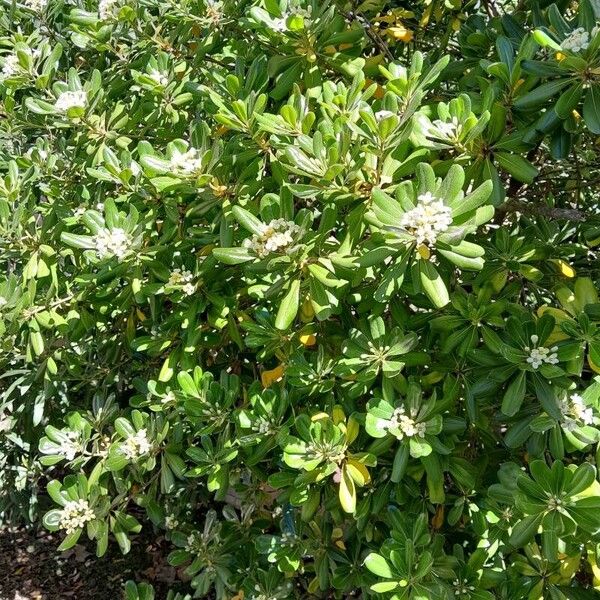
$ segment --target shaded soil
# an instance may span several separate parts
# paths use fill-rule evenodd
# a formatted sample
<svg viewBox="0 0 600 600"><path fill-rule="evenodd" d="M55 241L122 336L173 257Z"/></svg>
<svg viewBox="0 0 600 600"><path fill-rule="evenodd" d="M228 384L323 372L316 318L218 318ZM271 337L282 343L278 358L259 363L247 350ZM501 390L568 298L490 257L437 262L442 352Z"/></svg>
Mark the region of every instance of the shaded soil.
<svg viewBox="0 0 600 600"><path fill-rule="evenodd" d="M115 544L110 544L106 555L100 559L95 556L93 546L78 544L74 548L62 553L56 551L61 538L49 532L11 528L0 529L0 600L90 600L101 599L120 600L123 596L123 584L129 579L148 582L155 586L157 600L165 599L168 589L183 589L177 584L179 572L168 564L166 558L172 546L162 538L152 539L139 536L133 540L130 553L124 557Z"/></svg>

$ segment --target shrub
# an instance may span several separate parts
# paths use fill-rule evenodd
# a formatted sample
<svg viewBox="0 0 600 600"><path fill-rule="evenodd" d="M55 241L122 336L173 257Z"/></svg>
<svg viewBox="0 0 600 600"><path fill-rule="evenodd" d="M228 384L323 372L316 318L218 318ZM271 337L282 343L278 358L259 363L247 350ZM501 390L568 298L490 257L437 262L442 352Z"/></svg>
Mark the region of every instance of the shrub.
<svg viewBox="0 0 600 600"><path fill-rule="evenodd" d="M185 568L194 597L273 599L319 597L566 599L592 598L600 586L600 487L595 466L600 439L600 304L598 296L600 81L600 5L594 0L389 3L378 0L356 4L311 0L100 0L99 6L83 0L2 2L0 181L0 512L6 520L36 519L65 535L59 551L89 537L100 556L115 542L125 554L142 527L171 541L170 564ZM128 582L125 592L129 599L154 597L151 585Z"/></svg>

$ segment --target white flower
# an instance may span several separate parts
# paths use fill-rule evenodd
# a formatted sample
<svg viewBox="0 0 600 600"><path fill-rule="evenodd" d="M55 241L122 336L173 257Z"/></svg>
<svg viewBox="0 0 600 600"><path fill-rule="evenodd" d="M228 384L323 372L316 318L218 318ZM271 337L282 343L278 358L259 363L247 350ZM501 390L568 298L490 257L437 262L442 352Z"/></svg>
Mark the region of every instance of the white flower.
<svg viewBox="0 0 600 600"><path fill-rule="evenodd" d="M48 0L24 0L24 4L30 9L35 12L42 12L46 7L48 3Z"/></svg>
<svg viewBox="0 0 600 600"><path fill-rule="evenodd" d="M73 460L77 454L81 452L82 448L81 444L79 440L79 434L76 432L63 432L67 439L62 440L59 447L57 453L64 457L69 461Z"/></svg>
<svg viewBox="0 0 600 600"><path fill-rule="evenodd" d="M418 202L416 206L402 215L399 225L415 236L418 245L424 244L435 245L438 235L448 229L452 223L452 216L450 207L446 206L441 199L434 197L430 192L418 196Z"/></svg>
<svg viewBox="0 0 600 600"><path fill-rule="evenodd" d="M117 2L120 0L99 0L98 10L99 18L104 21L115 19L117 15L119 7Z"/></svg>
<svg viewBox="0 0 600 600"><path fill-rule="evenodd" d="M202 162L198 150L194 148L190 148L187 152L182 153L175 149L170 158L170 166L173 171L180 175L189 176L193 175L202 169Z"/></svg>
<svg viewBox="0 0 600 600"><path fill-rule="evenodd" d="M0 308L1 308L7 304L8 302L4 297L0 296Z"/></svg>
<svg viewBox="0 0 600 600"><path fill-rule="evenodd" d="M131 460L135 459L148 453L152 447L147 437L147 432L145 429L141 429L134 434L128 437L121 446L121 450L126 457Z"/></svg>
<svg viewBox="0 0 600 600"><path fill-rule="evenodd" d="M176 528L179 524L178 520L177 520L175 515L171 514L172 515L167 515L165 519L165 525L167 529L172 530Z"/></svg>
<svg viewBox="0 0 600 600"><path fill-rule="evenodd" d="M4 57L4 60L2 70L0 74L0 81L11 77L17 74L21 71L21 65L20 67L18 56L15 54L9 54Z"/></svg>
<svg viewBox="0 0 600 600"><path fill-rule="evenodd" d="M191 553L197 553L201 551L203 547L203 543L202 536L197 532L193 532L188 536L186 541L185 550Z"/></svg>
<svg viewBox="0 0 600 600"><path fill-rule="evenodd" d="M10 431L12 426L12 420L8 414L4 413L0 413L0 433L4 433Z"/></svg>
<svg viewBox="0 0 600 600"><path fill-rule="evenodd" d="M276 219L263 226L261 235L253 235L252 238L244 240L243 247L250 249L262 258L273 252L289 251L294 243L294 238L300 231L300 227L293 222L282 219Z"/></svg>
<svg viewBox="0 0 600 600"><path fill-rule="evenodd" d="M561 44L561 48L564 50L576 53L588 48L590 42L589 33L584 28L580 27L574 30L565 38ZM591 35L594 35L593 31Z"/></svg>
<svg viewBox="0 0 600 600"><path fill-rule="evenodd" d="M131 239L128 233L121 228L116 227L112 229L104 228L99 231L94 238L95 248L99 258L117 257L119 259L123 259L129 252L131 248Z"/></svg>
<svg viewBox="0 0 600 600"><path fill-rule="evenodd" d="M586 425L592 425L594 421L593 408L587 407L582 397L578 394L572 394L568 400L564 398L557 401L559 409L562 413L563 419L561 424L563 428L568 431L572 431L578 427L580 422Z"/></svg>
<svg viewBox="0 0 600 600"><path fill-rule="evenodd" d="M152 78L156 83L156 84L161 86L165 86L169 83L169 79L168 75L156 69L152 69L147 75Z"/></svg>
<svg viewBox="0 0 600 600"><path fill-rule="evenodd" d="M174 268L170 274L169 281L168 279L167 285L173 287L179 286L189 282L194 278L191 272L186 270L182 271L182 270L178 268Z"/></svg>
<svg viewBox="0 0 600 600"><path fill-rule="evenodd" d="M552 364L557 364L559 361L556 354L558 347L554 346L549 349L542 346L538 347L537 345L539 337L535 334L530 337L533 347L526 346L524 349L529 355L525 361L532 366L532 368L537 370L543 363Z"/></svg>
<svg viewBox="0 0 600 600"><path fill-rule="evenodd" d="M65 530L68 535L83 527L88 522L95 518L95 513L91 510L87 501L83 499L68 501L61 511L61 514L59 522L59 527Z"/></svg>
<svg viewBox="0 0 600 600"><path fill-rule="evenodd" d="M87 210L86 206L82 204L77 207L73 212L73 216L78 218L82 216L86 211Z"/></svg>
<svg viewBox="0 0 600 600"><path fill-rule="evenodd" d="M60 112L65 112L71 108L85 108L87 101L86 91L80 90L78 91L65 91L60 94L55 103L56 110Z"/></svg>
<svg viewBox="0 0 600 600"><path fill-rule="evenodd" d="M196 290L196 288L195 284L191 283L186 283L182 288L182 290L184 294L189 296L193 295Z"/></svg>
<svg viewBox="0 0 600 600"><path fill-rule="evenodd" d="M393 433L400 439L404 437L412 437L417 436L423 438L425 437L426 429L426 423L418 423L406 413L404 407L397 407L394 411L389 421L382 420L378 427L385 430L394 429L398 431Z"/></svg>

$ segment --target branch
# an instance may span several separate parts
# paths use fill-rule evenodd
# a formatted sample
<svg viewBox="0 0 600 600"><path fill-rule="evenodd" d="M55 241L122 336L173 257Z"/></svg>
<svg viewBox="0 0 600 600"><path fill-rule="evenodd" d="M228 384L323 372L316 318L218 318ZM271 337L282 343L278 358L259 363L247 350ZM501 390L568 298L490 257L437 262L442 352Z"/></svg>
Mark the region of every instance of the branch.
<svg viewBox="0 0 600 600"><path fill-rule="evenodd" d="M518 212L530 216L541 216L553 220L564 220L576 222L582 222L587 220L588 216L585 212L574 208L565 208L553 207L540 203L531 203L524 200L515 199L507 202L496 210L503 218L506 214Z"/></svg>

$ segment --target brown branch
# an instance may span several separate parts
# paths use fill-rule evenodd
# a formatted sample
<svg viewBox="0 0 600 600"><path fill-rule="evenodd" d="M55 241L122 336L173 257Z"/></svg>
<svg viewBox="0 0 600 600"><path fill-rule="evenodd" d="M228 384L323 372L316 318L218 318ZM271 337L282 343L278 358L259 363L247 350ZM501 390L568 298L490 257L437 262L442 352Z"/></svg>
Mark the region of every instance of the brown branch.
<svg viewBox="0 0 600 600"><path fill-rule="evenodd" d="M503 217L510 213L518 212L528 216L541 216L553 220L564 220L576 222L582 222L587 220L588 216L585 212L575 208L565 208L553 207L540 203L531 203L524 200L515 199L508 201L497 209L497 214Z"/></svg>

